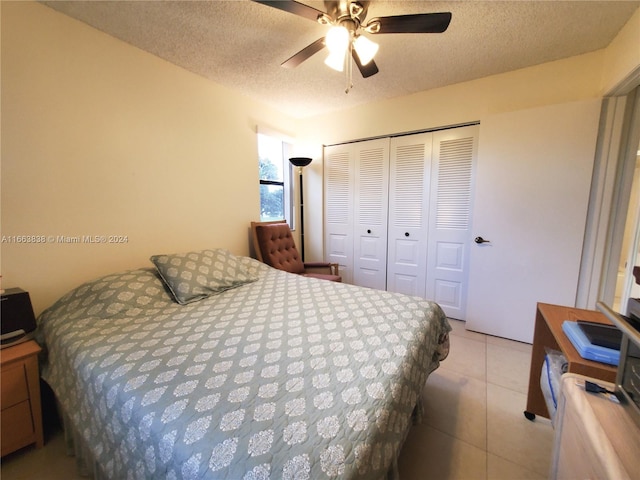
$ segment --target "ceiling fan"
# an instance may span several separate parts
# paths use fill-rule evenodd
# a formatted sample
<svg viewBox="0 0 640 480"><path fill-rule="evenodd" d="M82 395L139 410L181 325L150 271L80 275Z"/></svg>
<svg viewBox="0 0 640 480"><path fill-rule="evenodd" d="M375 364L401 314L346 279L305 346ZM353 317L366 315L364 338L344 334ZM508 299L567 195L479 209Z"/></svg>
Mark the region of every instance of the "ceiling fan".
<svg viewBox="0 0 640 480"><path fill-rule="evenodd" d="M339 71L347 70L347 83L346 94L352 88L351 76L352 70L351 57L364 78L374 75L379 71L373 59L378 49L378 45L362 34L419 33L443 33L448 27L452 16L450 12L414 14L379 17L366 20L370 0L325 0L326 13L294 0L252 0L252 1L291 13L331 27L325 36L318 39L282 63L283 67L294 68L326 47L330 52L325 62L328 66Z"/></svg>

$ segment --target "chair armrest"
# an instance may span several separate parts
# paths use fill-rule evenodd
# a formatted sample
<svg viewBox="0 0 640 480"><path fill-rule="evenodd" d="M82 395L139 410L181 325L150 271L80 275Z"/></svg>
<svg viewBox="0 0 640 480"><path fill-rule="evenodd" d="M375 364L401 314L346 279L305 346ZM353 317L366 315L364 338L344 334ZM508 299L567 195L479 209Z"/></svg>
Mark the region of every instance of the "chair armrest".
<svg viewBox="0 0 640 480"><path fill-rule="evenodd" d="M321 262L304 262L305 272L310 273L330 273L328 274L339 276L339 264L335 263Z"/></svg>

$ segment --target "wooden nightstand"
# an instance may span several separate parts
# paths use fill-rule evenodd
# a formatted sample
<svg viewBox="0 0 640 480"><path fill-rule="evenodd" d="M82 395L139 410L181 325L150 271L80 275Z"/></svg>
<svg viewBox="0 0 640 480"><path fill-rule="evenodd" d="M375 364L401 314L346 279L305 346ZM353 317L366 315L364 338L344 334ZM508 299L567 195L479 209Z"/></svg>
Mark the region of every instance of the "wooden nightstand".
<svg viewBox="0 0 640 480"><path fill-rule="evenodd" d="M0 420L1 436L0 441L1 457L11 453L23 447L34 443L39 448L43 446L43 434L38 362L37 355L41 349L35 341L31 340L20 344L0 350L0 399L1 416Z"/></svg>

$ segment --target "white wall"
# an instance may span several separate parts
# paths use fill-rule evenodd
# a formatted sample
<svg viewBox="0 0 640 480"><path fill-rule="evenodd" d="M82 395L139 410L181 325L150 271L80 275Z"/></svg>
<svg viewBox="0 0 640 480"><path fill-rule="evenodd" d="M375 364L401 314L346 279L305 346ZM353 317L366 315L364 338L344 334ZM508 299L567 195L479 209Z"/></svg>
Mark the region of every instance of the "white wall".
<svg viewBox="0 0 640 480"><path fill-rule="evenodd" d="M294 121L273 110L106 35L37 3L1 2L2 51L2 125L1 234L7 240L14 236L44 236L44 244L2 243L2 287L19 286L30 291L36 314L78 283L121 269L150 266L149 255L222 246L237 254L249 253L249 221L259 219L259 202L256 124L293 132ZM72 236L120 235L128 237L122 244L65 244L56 240L58 236Z"/></svg>

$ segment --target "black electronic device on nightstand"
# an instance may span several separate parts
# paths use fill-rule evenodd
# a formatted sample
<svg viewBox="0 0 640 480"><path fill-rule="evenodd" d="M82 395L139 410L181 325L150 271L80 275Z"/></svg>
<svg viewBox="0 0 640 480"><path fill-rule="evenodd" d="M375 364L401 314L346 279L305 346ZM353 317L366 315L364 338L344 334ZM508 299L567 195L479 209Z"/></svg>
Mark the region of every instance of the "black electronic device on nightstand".
<svg viewBox="0 0 640 480"><path fill-rule="evenodd" d="M1 293L0 312L0 349L23 342L32 338L32 334L36 327L36 320L30 298L29 293L19 288L10 288Z"/></svg>

